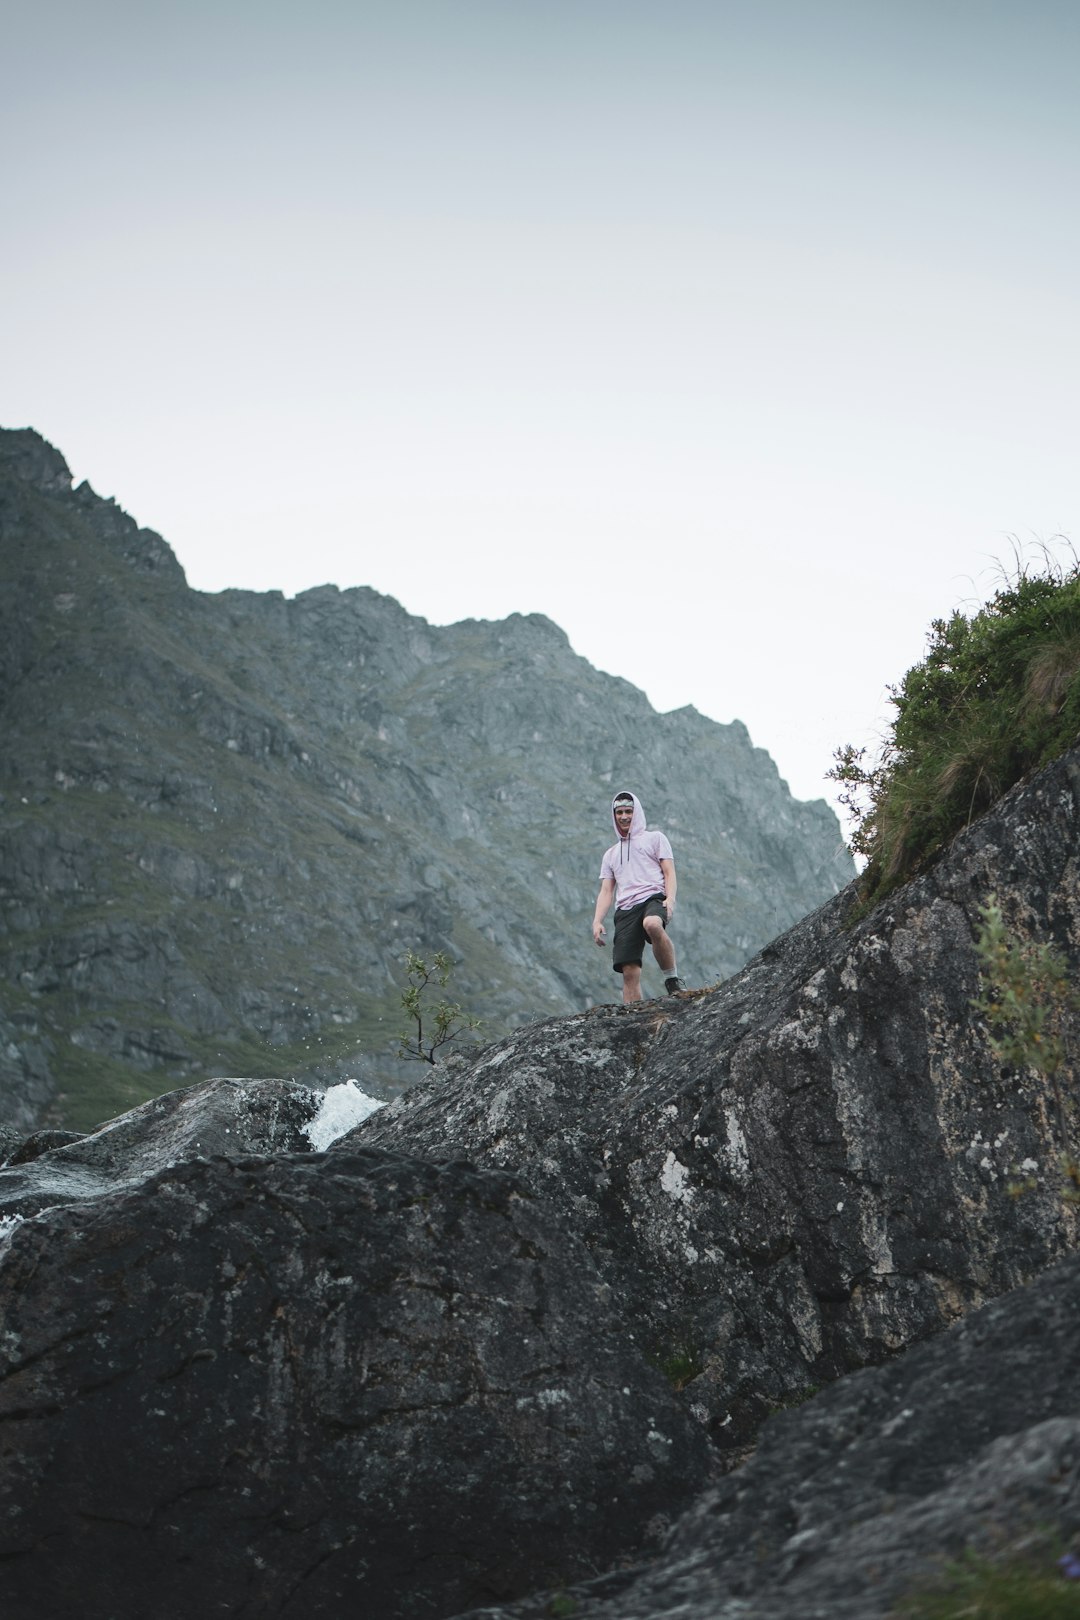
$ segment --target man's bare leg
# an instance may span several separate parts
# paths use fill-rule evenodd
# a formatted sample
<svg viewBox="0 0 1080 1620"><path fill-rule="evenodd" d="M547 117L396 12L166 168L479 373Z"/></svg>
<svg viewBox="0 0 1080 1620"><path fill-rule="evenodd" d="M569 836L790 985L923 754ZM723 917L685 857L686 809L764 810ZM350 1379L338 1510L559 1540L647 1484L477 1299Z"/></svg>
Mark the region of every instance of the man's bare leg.
<svg viewBox="0 0 1080 1620"><path fill-rule="evenodd" d="M625 964L622 971L623 987L622 1001L625 1005L642 1000L641 985L641 966L637 964Z"/></svg>
<svg viewBox="0 0 1080 1620"><path fill-rule="evenodd" d="M668 936L660 918L651 916L644 919L643 926L652 947L657 964L666 977L673 970L676 958L674 946Z"/></svg>

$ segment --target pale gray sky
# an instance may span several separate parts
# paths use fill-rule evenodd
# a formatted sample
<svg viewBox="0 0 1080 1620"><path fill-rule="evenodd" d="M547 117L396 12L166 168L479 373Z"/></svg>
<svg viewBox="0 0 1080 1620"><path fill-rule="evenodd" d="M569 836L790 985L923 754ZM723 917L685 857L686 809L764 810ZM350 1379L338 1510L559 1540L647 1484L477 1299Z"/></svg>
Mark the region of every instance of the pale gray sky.
<svg viewBox="0 0 1080 1620"><path fill-rule="evenodd" d="M0 130L6 153L0 281L0 424L38 427L90 482L168 538L198 589L373 585L435 622L542 610L592 662L643 687L661 710L691 703L716 719L742 718L800 797L821 796L833 747L880 731L886 686L920 656L930 619L987 595L1011 544L1080 536L1077 273L1080 262L1080 5L1073 0L654 0L182 0L43 0L6 10Z"/></svg>

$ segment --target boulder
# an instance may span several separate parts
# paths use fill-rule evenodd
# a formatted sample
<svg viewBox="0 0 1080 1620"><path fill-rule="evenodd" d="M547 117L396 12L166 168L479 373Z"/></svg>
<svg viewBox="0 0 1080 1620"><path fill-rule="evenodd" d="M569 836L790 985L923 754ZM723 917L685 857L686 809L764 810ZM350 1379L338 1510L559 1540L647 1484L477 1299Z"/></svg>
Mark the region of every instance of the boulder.
<svg viewBox="0 0 1080 1620"><path fill-rule="evenodd" d="M143 1182L167 1166L192 1158L311 1150L302 1128L314 1114L319 1098L310 1088L290 1081L217 1079L162 1095L113 1120L91 1134L40 1131L14 1150L0 1173L0 1216L27 1216L56 1205L87 1202Z"/></svg>
<svg viewBox="0 0 1080 1620"><path fill-rule="evenodd" d="M165 1169L136 1188L12 1223L0 1256L0 1605L6 1620L115 1620L115 1616L245 1614L418 1620L591 1574L658 1537L711 1474L705 1436L628 1337L584 1248L514 1176L372 1151L199 1160Z"/></svg>
<svg viewBox="0 0 1080 1620"><path fill-rule="evenodd" d="M752 1460L704 1495L676 1526L659 1560L559 1594L563 1607L551 1607L553 1593L474 1614L469 1620L541 1620L561 1611L577 1620L834 1620L887 1620L904 1596L939 1579L966 1554L992 1563L1020 1555L1053 1578L1057 1553L1075 1537L1080 1515L1080 1256L1073 1256L1033 1283L981 1308L955 1327L886 1366L853 1374L801 1407L771 1419ZM975 1607L949 1611L975 1615Z"/></svg>
<svg viewBox="0 0 1080 1620"><path fill-rule="evenodd" d="M7 1166L15 1166L32 1162L43 1154L85 1139L85 1133L74 1132L56 1128L48 1128L33 1132L29 1137L17 1139L17 1143L13 1145L6 1160Z"/></svg>

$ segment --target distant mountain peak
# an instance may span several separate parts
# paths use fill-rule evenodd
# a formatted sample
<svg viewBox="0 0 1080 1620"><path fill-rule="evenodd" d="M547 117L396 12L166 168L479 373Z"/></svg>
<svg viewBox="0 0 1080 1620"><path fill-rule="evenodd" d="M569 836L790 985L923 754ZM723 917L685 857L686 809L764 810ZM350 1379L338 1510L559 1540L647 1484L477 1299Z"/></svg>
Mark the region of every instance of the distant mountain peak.
<svg viewBox="0 0 1080 1620"><path fill-rule="evenodd" d="M38 432L32 428L14 429L0 429L0 473L13 476L48 494L62 494L71 490L72 474L62 454Z"/></svg>
<svg viewBox="0 0 1080 1620"><path fill-rule="evenodd" d="M833 813L792 799L767 753L752 746L742 723L718 724L688 707L663 716L634 684L595 669L542 613L434 625L369 587L323 585L298 593L191 590L167 542L84 482L75 487L61 454L30 429L0 434L0 899L6 905L0 964L10 995L0 1006L0 1117L29 1126L45 1118L84 1125L198 1074L284 1072L326 1079L346 1074L388 1087L403 1081L394 1056L404 953L444 951L456 964L454 990L492 1039L523 1022L617 998L619 983L589 932L613 781L633 781L657 826L678 826L680 963L699 986L722 978L854 875Z"/></svg>

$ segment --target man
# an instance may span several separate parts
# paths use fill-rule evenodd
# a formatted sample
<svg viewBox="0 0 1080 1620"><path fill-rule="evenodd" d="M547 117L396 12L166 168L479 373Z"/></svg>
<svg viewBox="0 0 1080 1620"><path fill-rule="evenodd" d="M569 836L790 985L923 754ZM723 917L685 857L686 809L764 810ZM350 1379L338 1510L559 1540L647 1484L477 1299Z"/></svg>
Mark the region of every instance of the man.
<svg viewBox="0 0 1080 1620"><path fill-rule="evenodd" d="M641 969L646 941L651 947L669 995L686 988L677 971L675 950L665 930L674 913L677 883L671 845L662 831L647 831L644 810L633 792L618 792L612 802L612 818L618 841L604 853L592 930L595 943L603 949L605 942L604 921L613 898L617 897L612 968L623 976L622 1000L625 1005L642 1000Z"/></svg>

